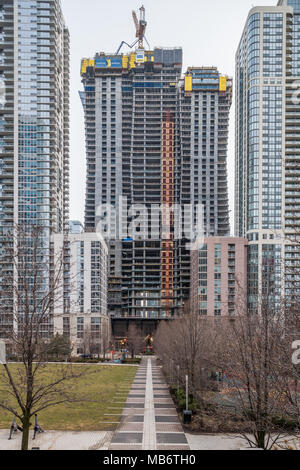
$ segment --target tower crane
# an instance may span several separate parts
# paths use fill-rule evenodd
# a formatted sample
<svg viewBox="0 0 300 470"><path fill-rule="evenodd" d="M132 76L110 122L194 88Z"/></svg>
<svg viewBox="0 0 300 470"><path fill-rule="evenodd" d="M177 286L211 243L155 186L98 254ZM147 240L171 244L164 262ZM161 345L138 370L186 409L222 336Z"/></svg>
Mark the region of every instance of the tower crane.
<svg viewBox="0 0 300 470"><path fill-rule="evenodd" d="M143 5L139 10L140 12L140 20L138 20L136 12L134 10L132 13L133 18L136 29L136 38L137 38L130 46L127 42L123 41L122 42L119 47L118 52L117 50L116 55L118 55L123 45L127 45L131 50L138 42L138 48L140 49L144 49L144 38L146 42L149 48L150 48L149 44L145 36L146 29L147 25L147 23L145 19L145 9Z"/></svg>

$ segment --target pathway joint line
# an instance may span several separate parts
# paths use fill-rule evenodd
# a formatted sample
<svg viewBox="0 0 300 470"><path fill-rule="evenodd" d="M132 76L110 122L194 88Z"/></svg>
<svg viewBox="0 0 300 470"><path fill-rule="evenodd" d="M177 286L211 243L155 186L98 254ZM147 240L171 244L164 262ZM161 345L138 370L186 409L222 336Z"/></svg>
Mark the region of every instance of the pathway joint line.
<svg viewBox="0 0 300 470"><path fill-rule="evenodd" d="M152 371L152 363L151 359L148 359L147 370L146 388L145 399L144 427L143 432L143 450L157 450L156 433L156 424L155 417L154 398L153 392Z"/></svg>

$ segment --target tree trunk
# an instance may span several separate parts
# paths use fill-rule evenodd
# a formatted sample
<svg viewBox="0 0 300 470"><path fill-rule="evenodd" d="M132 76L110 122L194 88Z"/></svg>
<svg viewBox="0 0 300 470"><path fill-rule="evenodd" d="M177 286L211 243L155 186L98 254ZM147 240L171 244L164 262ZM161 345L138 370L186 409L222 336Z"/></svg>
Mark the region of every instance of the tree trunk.
<svg viewBox="0 0 300 470"><path fill-rule="evenodd" d="M258 448L265 450L265 442L266 432L264 431L257 431L256 435L256 439Z"/></svg>
<svg viewBox="0 0 300 470"><path fill-rule="evenodd" d="M30 422L30 415L28 411L27 410L24 414L24 417L22 422L23 428L22 441L22 445L21 450L23 451L27 451L28 449L29 440Z"/></svg>

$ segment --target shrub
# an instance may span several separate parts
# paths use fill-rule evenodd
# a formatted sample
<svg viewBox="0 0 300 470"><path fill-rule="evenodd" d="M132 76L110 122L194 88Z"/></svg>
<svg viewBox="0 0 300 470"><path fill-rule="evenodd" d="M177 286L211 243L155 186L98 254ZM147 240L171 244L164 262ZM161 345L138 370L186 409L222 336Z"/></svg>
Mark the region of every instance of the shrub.
<svg viewBox="0 0 300 470"><path fill-rule="evenodd" d="M100 362L102 362L97 359L84 359L79 357L75 357L71 359L71 362L74 363L88 363L95 364Z"/></svg>
<svg viewBox="0 0 300 470"><path fill-rule="evenodd" d="M184 390L180 388L179 390L174 386L173 385L170 389L171 393L176 396L175 397L177 405L180 411L182 411L186 409L186 395ZM199 405L197 401L193 396L189 395L189 401L188 399L189 408L192 412L196 412L199 407Z"/></svg>
<svg viewBox="0 0 300 470"><path fill-rule="evenodd" d="M274 416L272 419L272 423L277 427L284 429L288 431L292 431L296 429L298 425L297 420L287 417L283 416Z"/></svg>
<svg viewBox="0 0 300 470"><path fill-rule="evenodd" d="M141 362L141 358L126 358L128 359L123 359L122 362L124 364L140 364Z"/></svg>

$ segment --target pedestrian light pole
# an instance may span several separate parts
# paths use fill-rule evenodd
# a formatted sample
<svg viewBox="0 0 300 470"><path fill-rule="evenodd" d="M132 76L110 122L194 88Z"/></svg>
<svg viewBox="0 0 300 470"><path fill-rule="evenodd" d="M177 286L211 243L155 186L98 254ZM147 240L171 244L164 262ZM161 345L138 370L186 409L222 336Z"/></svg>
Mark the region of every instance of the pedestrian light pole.
<svg viewBox="0 0 300 470"><path fill-rule="evenodd" d="M192 416L192 412L193 411L189 410L189 378L187 374L186 377L186 410L183 411L183 424L191 424Z"/></svg>
<svg viewBox="0 0 300 470"><path fill-rule="evenodd" d="M7 365L6 358L6 345L4 341L2 340L0 340L0 364L2 364L3 365L5 369L11 384L13 384L13 380Z"/></svg>
<svg viewBox="0 0 300 470"><path fill-rule="evenodd" d="M15 387L14 382L9 369L7 365L6 356L6 345L4 341L2 340L0 340L0 364L2 364L3 365L5 369L10 382L15 391Z"/></svg>
<svg viewBox="0 0 300 470"><path fill-rule="evenodd" d="M4 368L6 365L6 345L4 341L2 340L0 340L0 364L4 365Z"/></svg>
<svg viewBox="0 0 300 470"><path fill-rule="evenodd" d="M188 382L188 375L186 375L186 411L189 411L189 397Z"/></svg>

